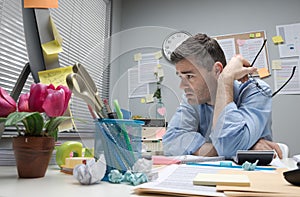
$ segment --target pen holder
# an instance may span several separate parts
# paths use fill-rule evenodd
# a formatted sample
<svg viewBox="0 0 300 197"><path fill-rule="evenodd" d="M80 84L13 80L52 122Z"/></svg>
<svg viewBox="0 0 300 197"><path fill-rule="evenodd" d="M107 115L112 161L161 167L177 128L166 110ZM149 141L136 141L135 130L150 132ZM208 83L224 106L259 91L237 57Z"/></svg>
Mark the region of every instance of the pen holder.
<svg viewBox="0 0 300 197"><path fill-rule="evenodd" d="M104 153L107 168L106 172L109 173L113 169L117 169L122 172L126 172L126 171L131 169L135 162L141 157L142 143L141 137L143 121L132 120L116 119L100 119L96 122L95 143L95 159L97 160L100 154Z"/></svg>

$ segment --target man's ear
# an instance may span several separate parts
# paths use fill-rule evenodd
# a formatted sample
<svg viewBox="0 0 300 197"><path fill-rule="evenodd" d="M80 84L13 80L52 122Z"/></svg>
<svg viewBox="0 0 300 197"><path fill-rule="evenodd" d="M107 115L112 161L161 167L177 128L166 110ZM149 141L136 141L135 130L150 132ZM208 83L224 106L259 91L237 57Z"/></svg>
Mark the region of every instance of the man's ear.
<svg viewBox="0 0 300 197"><path fill-rule="evenodd" d="M219 76L223 70L223 66L221 62L217 61L216 63L215 61L214 67L214 71L217 77L218 76Z"/></svg>

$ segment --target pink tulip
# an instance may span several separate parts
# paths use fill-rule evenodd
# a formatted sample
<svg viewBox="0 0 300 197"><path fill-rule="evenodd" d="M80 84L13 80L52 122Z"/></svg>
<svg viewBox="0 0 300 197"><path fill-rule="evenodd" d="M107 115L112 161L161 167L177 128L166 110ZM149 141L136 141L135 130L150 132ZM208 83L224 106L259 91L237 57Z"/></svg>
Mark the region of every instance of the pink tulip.
<svg viewBox="0 0 300 197"><path fill-rule="evenodd" d="M15 111L16 111L16 103L12 97L2 88L0 86L0 117L6 117L11 113Z"/></svg>
<svg viewBox="0 0 300 197"><path fill-rule="evenodd" d="M42 107L42 106L47 95L48 94L47 89L49 88L54 89L54 87L52 84L53 88L43 84L39 83L37 84L32 84L30 88L30 94L28 102L29 102L29 108L31 111L44 112L44 110Z"/></svg>
<svg viewBox="0 0 300 197"><path fill-rule="evenodd" d="M30 112L29 105L29 93L24 93L26 94L21 94L20 99L19 97L18 107L18 111L21 112Z"/></svg>
<svg viewBox="0 0 300 197"><path fill-rule="evenodd" d="M63 110L65 112L68 106L69 102L70 99L72 94L71 90L67 87L62 85L60 85L55 89L58 90L63 89L65 93L64 107Z"/></svg>
<svg viewBox="0 0 300 197"><path fill-rule="evenodd" d="M55 90L51 89L49 89L47 90L48 94L42 106L44 110L49 117L55 117L63 115L68 106L68 102L69 102L71 96L71 92L67 87L63 86L58 86Z"/></svg>

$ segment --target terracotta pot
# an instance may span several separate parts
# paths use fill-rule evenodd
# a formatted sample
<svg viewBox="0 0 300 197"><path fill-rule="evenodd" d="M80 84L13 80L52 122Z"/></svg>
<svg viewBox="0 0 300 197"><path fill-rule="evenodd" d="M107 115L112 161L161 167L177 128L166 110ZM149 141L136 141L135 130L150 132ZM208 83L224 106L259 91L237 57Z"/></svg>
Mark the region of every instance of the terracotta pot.
<svg viewBox="0 0 300 197"><path fill-rule="evenodd" d="M48 167L49 162L51 158L53 149L55 145L55 141L53 137L30 137L21 136L13 138L13 146L19 178L35 178L44 177Z"/></svg>

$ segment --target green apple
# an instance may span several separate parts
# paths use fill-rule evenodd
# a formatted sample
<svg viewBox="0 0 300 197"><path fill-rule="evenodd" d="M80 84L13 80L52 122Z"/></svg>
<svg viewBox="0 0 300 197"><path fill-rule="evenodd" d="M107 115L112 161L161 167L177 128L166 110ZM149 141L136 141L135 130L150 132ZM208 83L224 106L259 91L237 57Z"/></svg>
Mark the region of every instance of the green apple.
<svg viewBox="0 0 300 197"><path fill-rule="evenodd" d="M82 143L75 141L67 141L57 147L56 156L56 162L59 167L60 167L65 164L65 159L68 157L70 157L70 154L71 152L76 153L77 156L80 157L82 156Z"/></svg>

